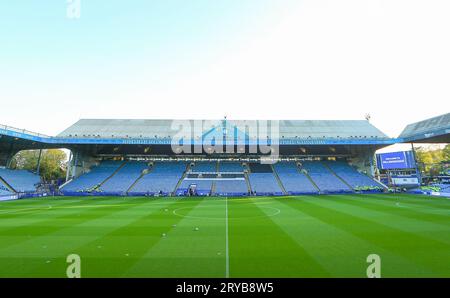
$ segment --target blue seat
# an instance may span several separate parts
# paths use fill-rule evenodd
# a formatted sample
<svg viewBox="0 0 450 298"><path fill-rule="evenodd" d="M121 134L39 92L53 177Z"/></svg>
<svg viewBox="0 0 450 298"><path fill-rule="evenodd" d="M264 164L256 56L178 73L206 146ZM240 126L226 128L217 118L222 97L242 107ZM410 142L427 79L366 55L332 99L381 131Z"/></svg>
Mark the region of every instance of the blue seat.
<svg viewBox="0 0 450 298"><path fill-rule="evenodd" d="M217 172L217 163L215 162L196 162L192 168L191 166L191 171L194 172Z"/></svg>
<svg viewBox="0 0 450 298"><path fill-rule="evenodd" d="M6 186L0 185L0 196L9 195L11 195L12 194L8 188Z"/></svg>
<svg viewBox="0 0 450 298"><path fill-rule="evenodd" d="M273 165L286 191L290 194L313 194L318 192L318 191L308 178L303 174L297 166L295 162L282 162L278 162Z"/></svg>
<svg viewBox="0 0 450 298"><path fill-rule="evenodd" d="M208 195L211 193L212 187L212 180L202 179L184 179L181 184L177 190L177 195L183 195L187 194L187 192L191 185L196 185L196 191L198 195Z"/></svg>
<svg viewBox="0 0 450 298"><path fill-rule="evenodd" d="M273 173L251 173L248 175L252 191L259 195L279 195L283 194L283 193Z"/></svg>
<svg viewBox="0 0 450 298"><path fill-rule="evenodd" d="M246 182L244 179L231 179L229 180L216 180L215 183L215 194L221 196L237 196L244 195L248 194L248 190Z"/></svg>
<svg viewBox="0 0 450 298"><path fill-rule="evenodd" d="M243 172L244 169L243 168L242 164L238 162L228 162L224 161L219 163L219 172L223 173L230 172Z"/></svg>
<svg viewBox="0 0 450 298"><path fill-rule="evenodd" d="M104 183L101 187L101 191L108 192L126 192L130 187L141 175L144 170L148 168L148 164L145 162L133 161L129 161L112 177Z"/></svg>
<svg viewBox="0 0 450 298"><path fill-rule="evenodd" d="M325 165L318 161L302 161L302 167L306 170L311 178L322 192L334 193L339 192L351 192L352 190L344 183L331 172Z"/></svg>
<svg viewBox="0 0 450 298"><path fill-rule="evenodd" d="M99 165L92 168L90 172L81 175L62 188L62 192L84 192L91 189L97 185L101 183L113 174L123 163L122 161L102 161Z"/></svg>
<svg viewBox="0 0 450 298"><path fill-rule="evenodd" d="M186 163L182 162L156 162L150 172L142 177L132 188L129 193L132 194L155 194L160 193L165 194L169 194L173 192L178 182L181 178L186 169Z"/></svg>
<svg viewBox="0 0 450 298"><path fill-rule="evenodd" d="M329 168L350 185L354 188L363 187L381 187L381 185L366 175L359 172L354 168L347 163L343 161L325 161Z"/></svg>
<svg viewBox="0 0 450 298"><path fill-rule="evenodd" d="M13 188L18 192L31 193L37 191L37 186L41 183L41 179L39 175L33 173L26 170L14 170L10 169L0 168L0 176L4 180Z"/></svg>

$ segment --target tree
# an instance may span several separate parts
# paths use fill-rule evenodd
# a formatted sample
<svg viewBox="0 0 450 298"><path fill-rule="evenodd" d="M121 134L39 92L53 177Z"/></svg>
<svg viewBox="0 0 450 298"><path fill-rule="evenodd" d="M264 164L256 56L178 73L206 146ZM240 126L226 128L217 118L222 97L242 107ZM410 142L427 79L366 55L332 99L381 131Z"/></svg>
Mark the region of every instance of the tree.
<svg viewBox="0 0 450 298"><path fill-rule="evenodd" d="M446 145L446 147L442 149L430 149L425 147L421 147L417 148L416 152L416 156L419 163L423 165L423 170L425 174L433 176L438 175L444 170L442 162L446 160L446 153L448 157L450 149L450 145Z"/></svg>
<svg viewBox="0 0 450 298"><path fill-rule="evenodd" d="M443 149L443 160L449 162L450 160L450 144L447 144Z"/></svg>
<svg viewBox="0 0 450 298"><path fill-rule="evenodd" d="M66 153L62 150L58 149L50 149L44 150L42 152L40 167L40 175L47 181L54 180L65 177L66 170L67 166L67 157ZM21 151L15 155L10 166L15 169L22 169L29 170L34 172L37 170L37 166L39 155L39 150L28 150L24 151Z"/></svg>

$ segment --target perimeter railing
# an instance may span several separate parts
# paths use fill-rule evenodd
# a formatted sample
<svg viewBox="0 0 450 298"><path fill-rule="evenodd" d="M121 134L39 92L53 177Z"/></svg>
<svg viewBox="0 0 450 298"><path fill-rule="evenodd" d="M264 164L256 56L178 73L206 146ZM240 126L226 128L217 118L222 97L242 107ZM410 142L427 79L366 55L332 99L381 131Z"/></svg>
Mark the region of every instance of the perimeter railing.
<svg viewBox="0 0 450 298"><path fill-rule="evenodd" d="M40 137L50 138L50 136L43 134L30 131L25 129L21 129L14 127L0 124L0 129L8 130L13 131L19 133L31 135L35 136Z"/></svg>

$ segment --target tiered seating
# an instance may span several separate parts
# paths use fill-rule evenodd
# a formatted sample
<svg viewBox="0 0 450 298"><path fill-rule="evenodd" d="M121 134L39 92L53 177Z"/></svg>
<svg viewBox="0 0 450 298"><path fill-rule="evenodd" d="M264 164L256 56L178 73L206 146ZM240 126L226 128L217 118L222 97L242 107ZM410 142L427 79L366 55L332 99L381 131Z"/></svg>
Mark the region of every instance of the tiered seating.
<svg viewBox="0 0 450 298"><path fill-rule="evenodd" d="M182 176L186 169L186 164L182 162L156 162L150 172L142 177L133 187L129 193L142 194L157 194L155 193L169 194L173 192L178 182Z"/></svg>
<svg viewBox="0 0 450 298"><path fill-rule="evenodd" d="M220 162L219 165L219 172L243 172L243 167L241 163L237 162Z"/></svg>
<svg viewBox="0 0 450 298"><path fill-rule="evenodd" d="M210 195L212 188L213 178L216 177L216 174L212 175L214 177L210 177L206 174L201 176L201 178L193 179L184 179L177 190L177 195L187 195L189 189L192 185L196 185L196 191L197 195ZM217 173L217 162L210 161L212 162L196 162L191 168L191 172L196 173Z"/></svg>
<svg viewBox="0 0 450 298"><path fill-rule="evenodd" d="M309 175L318 187L322 192L347 192L351 191L349 187L333 174L325 165L320 162L315 161L306 161L302 163L302 167L307 170Z"/></svg>
<svg viewBox="0 0 450 298"><path fill-rule="evenodd" d="M70 183L63 187L62 191L67 193L68 192L82 192L87 191L93 188L104 181L114 173L123 163L122 161L102 161L98 166L94 167L91 171L76 178Z"/></svg>
<svg viewBox="0 0 450 298"><path fill-rule="evenodd" d="M230 179L216 180L215 193L216 195L225 196L234 196L247 195L249 191L246 182L243 178L243 174L235 174L243 179ZM229 173L243 173L244 169L241 163L237 162L229 162L225 161L219 163L219 171L222 175L222 177L227 177L234 174L226 174Z"/></svg>
<svg viewBox="0 0 450 298"><path fill-rule="evenodd" d="M450 184L440 184L440 190L443 191L450 191Z"/></svg>
<svg viewBox="0 0 450 298"><path fill-rule="evenodd" d="M249 173L249 179L252 191L259 195L279 195L283 194L283 193L274 176L273 173Z"/></svg>
<svg viewBox="0 0 450 298"><path fill-rule="evenodd" d="M252 192L256 193L258 195L279 195L284 194L278 183L273 173L271 166L267 164L251 163L250 162L249 167L251 172L248 176L251 187Z"/></svg>
<svg viewBox="0 0 450 298"><path fill-rule="evenodd" d="M28 193L32 192L36 192L36 187L40 184L41 180L40 181L40 176L30 172L26 170L15 170L0 168L0 176L4 180L13 188L18 192L26 192Z"/></svg>
<svg viewBox="0 0 450 298"><path fill-rule="evenodd" d="M215 172L217 171L216 168L217 163L215 162L196 162L192 168L191 166L191 171L194 172Z"/></svg>
<svg viewBox="0 0 450 298"><path fill-rule="evenodd" d="M450 184L436 183L434 183L429 186L432 187L435 191L439 191L446 192L450 191Z"/></svg>
<svg viewBox="0 0 450 298"><path fill-rule="evenodd" d="M344 161L327 161L325 162L331 170L344 180L355 189L362 187L382 187L377 182L365 175L359 172Z"/></svg>
<svg viewBox="0 0 450 298"><path fill-rule="evenodd" d="M143 170L148 168L148 164L145 162L133 161L129 161L112 177L104 183L101 187L101 191L114 193L115 192L126 192L133 183L139 178L143 171Z"/></svg>
<svg viewBox="0 0 450 298"><path fill-rule="evenodd" d="M302 173L300 171L295 162L279 162L273 165L286 191L290 194L300 194L317 193L318 191L308 178Z"/></svg>
<svg viewBox="0 0 450 298"><path fill-rule="evenodd" d="M196 191L198 195L207 195L211 193L212 185L213 180L201 179L184 179L177 191L178 196L179 195L186 195L188 190L189 189L191 185L196 185Z"/></svg>
<svg viewBox="0 0 450 298"><path fill-rule="evenodd" d="M246 182L243 178L239 180L216 180L215 194L217 195L226 196L233 196L244 195L248 194L248 190Z"/></svg>
<svg viewBox="0 0 450 298"><path fill-rule="evenodd" d="M6 186L0 184L0 196L9 195L11 195L12 194Z"/></svg>

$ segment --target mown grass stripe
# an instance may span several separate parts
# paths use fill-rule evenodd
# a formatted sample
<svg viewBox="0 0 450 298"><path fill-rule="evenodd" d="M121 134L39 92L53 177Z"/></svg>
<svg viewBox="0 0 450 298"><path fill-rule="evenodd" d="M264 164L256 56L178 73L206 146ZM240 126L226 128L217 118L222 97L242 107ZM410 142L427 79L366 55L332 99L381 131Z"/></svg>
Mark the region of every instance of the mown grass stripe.
<svg viewBox="0 0 450 298"><path fill-rule="evenodd" d="M57 263L41 265L40 271L47 272L51 276L58 269L65 265L60 263L68 254L73 253L79 254L83 262L83 277L119 276L139 257L135 254L135 250L139 243L138 237L130 233L123 234L123 231L139 222L149 218L154 217L163 210L178 202L177 200L156 200L142 199L140 205L129 206L129 208L118 211L110 210L111 214L99 219L84 223L88 237L85 237L80 240L75 239L69 244L59 249L58 254ZM108 225L104 224L106 220L110 223Z"/></svg>
<svg viewBox="0 0 450 298"><path fill-rule="evenodd" d="M79 217L83 214L85 209L95 209L90 207L100 208L104 205L94 201L82 201L78 202L73 202L66 204L60 204L51 208L48 208L48 204L44 201L46 207L38 213L23 215L22 214L6 219L0 217L1 224L0 229L0 236L5 235L38 235L46 232L42 229L40 230L34 229L30 229L30 227L43 226L54 223L56 221L64 221L72 218ZM126 204L130 204L124 202L119 205ZM87 207L89 208L82 208Z"/></svg>
<svg viewBox="0 0 450 298"><path fill-rule="evenodd" d="M27 276L64 277L66 265L65 260L67 255L76 251L76 248L84 243L91 242L112 227L95 227L94 223L103 223L109 219L114 221L119 215L124 214L131 208L135 208L140 211L143 206L126 204L121 208L103 208L101 212L93 213L89 209L88 214L83 214L84 218L68 226L61 228L54 232L37 237L19 246L10 247L6 254L15 255L28 260L22 267L15 267L8 261L2 261L6 268L3 268L2 273L6 271L9 263L13 268L9 270L9 276ZM140 199L139 202L143 205L149 201ZM0 256L3 257L6 253L0 250ZM64 239L64 242L57 244L60 238ZM130 220L135 220L135 217L129 217ZM27 248L26 252L20 248ZM46 244L46 247L41 247L42 244ZM10 252L14 249L14 253Z"/></svg>
<svg viewBox="0 0 450 298"><path fill-rule="evenodd" d="M350 205L377 211L389 214L393 216L399 216L407 218L414 220L418 220L441 225L450 226L450 211L445 215L442 213L431 213L420 209L423 207L416 206L412 207L405 201L400 202L396 201L389 201L379 200L375 198L367 198L369 199L358 197L346 197L345 201L337 198L336 202ZM432 208L435 210L437 208Z"/></svg>
<svg viewBox="0 0 450 298"><path fill-rule="evenodd" d="M257 200L252 200L253 204L237 204L230 200L229 209L230 253L230 277L268 277L272 276L285 277L318 276L329 276L323 267L307 254L305 250L295 241L279 226L272 221L257 203ZM249 219L245 218L247 215Z"/></svg>
<svg viewBox="0 0 450 298"><path fill-rule="evenodd" d="M334 277L366 277L366 270L367 266L366 259L368 255L376 252L383 256L383 260L392 267L403 268L402 276L417 276L424 272L433 273L426 268L420 266L406 259L399 255L386 250L372 243L358 237L323 220L321 216L311 216L302 210L309 207L302 202L316 199L314 198L304 198L300 199L290 198L277 199L278 203L282 204L286 207L283 208L284 216L271 218L275 221L280 221L284 228L293 238L302 243L302 246ZM383 275L389 276L389 270L383 270Z"/></svg>
<svg viewBox="0 0 450 298"><path fill-rule="evenodd" d="M342 276L363 277L366 266L365 257L370 253L380 254L382 261L382 277L450 277L449 226L445 220L450 200L402 194L353 195L321 196L237 198L179 198L125 198L121 197L77 198L49 198L0 203L0 213L4 211L53 205L52 209L0 215L0 277L64 277L66 266L65 257L70 253L79 253L82 258L82 277L223 277L226 273L226 217L228 219L230 277L273 277ZM396 209L396 202L407 207ZM281 213L274 212L270 207L279 209ZM178 216L172 212L180 208ZM199 231L192 230L198 225ZM166 233L164 240L161 233Z"/></svg>
<svg viewBox="0 0 450 298"><path fill-rule="evenodd" d="M441 210L450 210L450 200L447 198L432 196L404 194L380 194L378 195L360 195L369 198L374 198L380 200L388 201L397 200L398 202L402 202L404 200L408 202L408 204L412 204L420 206L427 208L437 208Z"/></svg>
<svg viewBox="0 0 450 298"><path fill-rule="evenodd" d="M196 199L194 200L183 200L176 206L170 206L172 207L164 222L160 223L160 230L157 231L153 240L147 245L142 247L142 252L139 258L132 267L129 268L124 275L128 277L223 277L224 243L223 231L224 231L223 221L201 218L211 205L213 210L220 213L223 217L223 203L220 201L214 201L206 199L200 200ZM178 216L173 213L176 209L181 209L179 214L183 214L187 215L186 217ZM219 249L222 253L220 256L216 254ZM160 236L162 232L166 233L165 237ZM199 231L194 231L197 226ZM172 224L176 224L175 228Z"/></svg>
<svg viewBox="0 0 450 298"><path fill-rule="evenodd" d="M0 237L0 256L4 256L10 254L17 253L21 251L27 255L33 253L29 248L32 243L53 235L68 236L72 236L81 231L80 225L93 220L100 220L104 217L109 215L113 212L117 212L132 207L124 204L123 207L110 210L107 208L97 208L93 209L89 208L71 211L62 215L42 221L33 225L23 226L19 224L18 226L1 232ZM61 210L55 210L56 214L60 214ZM71 233L66 232L68 230L75 231ZM95 204L95 202L91 202L90 203Z"/></svg>
<svg viewBox="0 0 450 298"><path fill-rule="evenodd" d="M332 201L324 198L325 199L319 199L304 201L304 205L309 206L309 208L301 209L306 213L320 217L325 221L349 232L354 235L394 253L403 256L409 260L433 271L435 275L443 274L447 276L450 274L447 264L443 264L443 260L448 260L450 248L450 246L438 241L421 236L413 232L406 232L390 226L386 223L381 223L380 218L373 215L370 211L354 213L336 208ZM405 246L410 247L410 249L405 249Z"/></svg>
<svg viewBox="0 0 450 298"><path fill-rule="evenodd" d="M406 209L398 208L400 209L398 213L392 212L392 210L387 211L385 210L379 210L382 206L378 205L378 207L371 206L369 207L364 205L365 200L360 198L357 199L362 202L353 201L351 197L347 198L343 200L337 196L333 197L329 196L325 202L328 207L337 209L337 210L354 215L359 216L359 214L365 214L369 211L370 217L368 214L365 218L405 232L411 232L417 235L440 242L445 245L450 245L450 233L446 233L449 229L448 225L443 225L436 222L429 221L425 221L415 218L411 218L406 216L402 216L401 211ZM410 216L414 216L414 213L410 212Z"/></svg>

